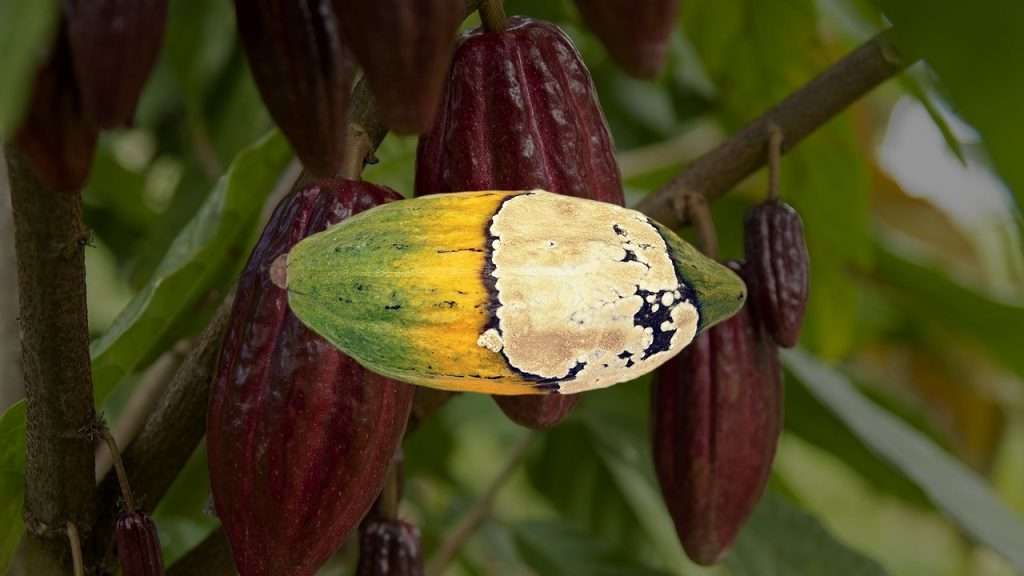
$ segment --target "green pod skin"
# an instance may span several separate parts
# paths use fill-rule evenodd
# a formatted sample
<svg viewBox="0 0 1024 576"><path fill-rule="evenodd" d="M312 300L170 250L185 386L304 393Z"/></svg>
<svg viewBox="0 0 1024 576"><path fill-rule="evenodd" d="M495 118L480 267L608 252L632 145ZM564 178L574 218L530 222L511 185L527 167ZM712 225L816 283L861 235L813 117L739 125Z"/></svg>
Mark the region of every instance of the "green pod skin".
<svg viewBox="0 0 1024 576"><path fill-rule="evenodd" d="M122 513L118 518L115 525L115 539L117 544L118 556L122 576L163 576L164 570L157 529L151 518L142 511Z"/></svg>
<svg viewBox="0 0 1024 576"><path fill-rule="evenodd" d="M344 140L347 133L347 113L355 66L354 60L342 41L340 27L329 0L236 0L235 4L239 35L257 86L270 114L296 152L305 168L320 178L332 178L339 172L343 161Z"/></svg>
<svg viewBox="0 0 1024 576"><path fill-rule="evenodd" d="M771 200L752 209L745 220L745 254L749 269L751 300L756 308L756 312L774 341L779 345L787 348L795 345L798 341L809 292L809 256L804 237L802 221L795 209L781 200Z"/></svg>
<svg viewBox="0 0 1024 576"><path fill-rule="evenodd" d="M75 80L66 25L62 25L48 59L38 72L34 81L32 94L23 120L15 135L15 141L19 149L24 153L40 181L49 188L69 192L79 192L88 178L98 136L97 128L86 118L82 105L81 93Z"/></svg>
<svg viewBox="0 0 1024 576"><path fill-rule="evenodd" d="M332 0L345 33L345 41L363 68L375 98L375 103L386 126L402 134L423 133L431 127L438 109L457 31L465 13L464 0Z"/></svg>
<svg viewBox="0 0 1024 576"><path fill-rule="evenodd" d="M588 71L574 44L561 30L549 23L513 18L505 32L490 34L479 29L463 36L453 59L441 121L421 140L416 191L418 195L476 189L526 189L537 187L556 193L624 205L621 181L614 155L614 145ZM561 422L578 404L579 395L550 395L546 396L493 396L503 413L517 424L536 429L547 429ZM467 152L456 158L438 152L454 144ZM472 166L494 166L493 170L474 170ZM509 65L514 74L499 73Z"/></svg>
<svg viewBox="0 0 1024 576"><path fill-rule="evenodd" d="M615 62L630 75L644 79L654 78L662 70L667 59L668 43L675 24L679 6L678 0L644 0L639 2L631 0L576 0L576 4L586 24L602 42Z"/></svg>
<svg viewBox="0 0 1024 576"><path fill-rule="evenodd" d="M652 397L652 448L658 480L679 539L688 556L695 562L704 565L715 564L725 555L762 494L768 479L782 425L783 390L777 350L752 314L749 306L745 306L739 313L697 337L693 343L656 372Z"/></svg>
<svg viewBox="0 0 1024 576"><path fill-rule="evenodd" d="M270 281L271 264L301 239L368 208L399 198L393 191L364 182L340 181L315 184L287 196L275 211L241 276L211 391L207 428L207 444L213 500L241 576L311 576L338 549L369 509L382 488L387 470L404 432L414 389L370 372L300 323L287 306L287 293Z"/></svg>

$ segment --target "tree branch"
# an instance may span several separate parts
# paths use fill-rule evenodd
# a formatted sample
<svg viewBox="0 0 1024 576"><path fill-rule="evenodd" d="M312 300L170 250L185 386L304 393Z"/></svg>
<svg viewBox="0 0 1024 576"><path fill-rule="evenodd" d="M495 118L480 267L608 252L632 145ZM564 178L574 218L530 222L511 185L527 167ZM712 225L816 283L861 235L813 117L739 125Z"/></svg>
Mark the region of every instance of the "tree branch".
<svg viewBox="0 0 1024 576"><path fill-rule="evenodd" d="M886 30L852 52L724 142L690 164L687 169L638 204L635 208L672 229L688 222L681 198L685 192L700 194L711 200L717 199L768 161L769 139L774 125L784 134L781 151L786 152L815 130L883 82L902 71L910 62L902 60L890 41L891 32Z"/></svg>
<svg viewBox="0 0 1024 576"><path fill-rule="evenodd" d="M82 222L81 194L50 190L36 178L27 160L14 144L7 144L6 151L15 232L20 310L21 342L27 409L25 488L24 511L27 538L39 540L38 545L27 548L56 558L70 570L66 531L68 521L80 528L82 539L87 541L96 513L94 496L92 423L94 419L86 296L84 250L90 234Z"/></svg>

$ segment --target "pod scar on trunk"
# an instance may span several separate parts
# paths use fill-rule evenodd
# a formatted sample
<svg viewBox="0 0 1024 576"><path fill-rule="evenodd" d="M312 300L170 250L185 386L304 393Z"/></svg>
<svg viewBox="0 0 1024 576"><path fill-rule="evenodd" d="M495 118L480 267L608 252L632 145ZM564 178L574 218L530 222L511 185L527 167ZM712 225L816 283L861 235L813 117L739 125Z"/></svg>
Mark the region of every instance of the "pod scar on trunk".
<svg viewBox="0 0 1024 576"><path fill-rule="evenodd" d="M654 225L641 214L611 204L588 202L539 191L510 196L492 217L488 231L488 266L484 273L494 306L492 322L478 339L478 345L502 355L512 370L541 388L566 394L603 387L642 376L673 356L695 338L699 317L694 295L679 276L664 239Z"/></svg>

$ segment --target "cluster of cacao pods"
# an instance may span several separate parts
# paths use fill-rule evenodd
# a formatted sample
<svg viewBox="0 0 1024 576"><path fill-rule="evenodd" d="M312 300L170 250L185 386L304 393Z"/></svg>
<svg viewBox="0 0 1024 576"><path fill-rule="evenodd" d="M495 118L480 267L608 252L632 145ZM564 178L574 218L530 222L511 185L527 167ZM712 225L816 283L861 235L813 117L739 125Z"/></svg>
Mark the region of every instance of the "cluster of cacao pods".
<svg viewBox="0 0 1024 576"><path fill-rule="evenodd" d="M657 372L652 393L653 456L661 489L681 543L691 559L703 565L716 563L728 550L763 493L769 475L782 425L783 389L777 346L793 347L798 337L808 293L808 258L800 217L792 207L774 198L752 209L745 222L745 262L728 263L746 280L751 296L738 314L698 336L692 344Z"/></svg>
<svg viewBox="0 0 1024 576"><path fill-rule="evenodd" d="M36 175L44 185L57 190L76 191L81 189L88 176L99 130L124 126L130 123L143 88L159 53L167 17L167 0L140 0L132 2L121 0L69 0L62 3L63 9L58 32L46 60L37 73L28 106L14 139L31 164Z"/></svg>
<svg viewBox="0 0 1024 576"><path fill-rule="evenodd" d="M372 374L300 323L287 306L287 292L271 282L272 263L301 239L368 208L400 198L394 191L361 181L323 181L291 193L275 209L240 278L211 393L207 425L207 443L214 504L228 538L241 576L313 575L362 519L382 489L387 468L404 432L411 405L413 387Z"/></svg>
<svg viewBox="0 0 1024 576"><path fill-rule="evenodd" d="M473 30L461 37L454 54L438 118L431 130L420 139L417 156L415 191L417 195L474 190L525 190L539 188L561 194L624 205L622 186L614 154L614 146L589 73L572 41L554 24L512 16L501 31ZM533 428L548 428L563 420L577 404L578 396L554 394L545 396L494 396L499 406L512 421Z"/></svg>

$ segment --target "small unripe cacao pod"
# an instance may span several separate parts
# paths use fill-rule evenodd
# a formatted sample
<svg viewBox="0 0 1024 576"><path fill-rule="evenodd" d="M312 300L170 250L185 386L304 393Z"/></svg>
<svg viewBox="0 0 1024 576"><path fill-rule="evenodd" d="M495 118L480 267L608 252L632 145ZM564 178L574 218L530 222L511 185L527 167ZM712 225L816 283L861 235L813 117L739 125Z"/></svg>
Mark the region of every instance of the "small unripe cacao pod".
<svg viewBox="0 0 1024 576"><path fill-rule="evenodd" d="M145 512L139 511L121 513L118 517L115 524L115 537L119 562L122 576L162 576L164 572L160 543L156 526L152 520Z"/></svg>
<svg viewBox="0 0 1024 576"><path fill-rule="evenodd" d="M808 296L809 258L804 236L802 221L795 209L780 200L770 200L752 209L745 220L745 255L749 272L750 293L755 312L777 344L786 347L794 346L798 340Z"/></svg>
<svg viewBox="0 0 1024 576"><path fill-rule="evenodd" d="M375 519L364 523L360 529L360 545L356 576L420 576L424 574L420 542L420 533L417 527L405 521L394 519Z"/></svg>
<svg viewBox="0 0 1024 576"><path fill-rule="evenodd" d="M678 0L575 0L585 23L603 43L613 60L629 74L639 78L652 78L660 72L666 61L669 40L676 21L679 4Z"/></svg>
<svg viewBox="0 0 1024 576"><path fill-rule="evenodd" d="M341 544L366 513L381 490L389 463L402 437L410 409L413 388L373 374L301 324L288 308L287 293L270 279L273 262L303 238L368 208L399 198L393 191L364 182L339 181L315 184L287 196L275 210L241 275L211 392L207 429L210 475L215 507L230 543L237 568L242 576L312 575Z"/></svg>
<svg viewBox="0 0 1024 576"><path fill-rule="evenodd" d="M130 123L145 83L156 61L162 42L167 16L167 0L66 0L65 5L75 71L85 112L98 127L105 128L121 127Z"/></svg>
<svg viewBox="0 0 1024 576"><path fill-rule="evenodd" d="M697 337L694 343L656 372L652 396L653 453L657 475L664 499L674 522L678 537L689 557L697 563L707 565L717 562L727 551L762 494L769 475L782 425L782 384L777 349L758 325L747 306L734 316Z"/></svg>
<svg viewBox="0 0 1024 576"><path fill-rule="evenodd" d="M345 41L362 67L373 92L376 106L386 126L399 133L423 133L431 127L438 109L457 30L465 13L465 0L333 0L335 11L343 26Z"/></svg>
<svg viewBox="0 0 1024 576"><path fill-rule="evenodd" d="M27 158L35 174L43 184L52 189L71 192L81 190L88 178L98 136L98 130L86 117L82 108L81 94L75 80L66 26L62 24L54 46L46 62L37 72L27 110L15 137L16 144Z"/></svg>
<svg viewBox="0 0 1024 576"><path fill-rule="evenodd" d="M571 40L553 24L512 17L506 30L495 34L476 30L462 38L453 60L444 110L433 130L421 140L417 174L417 195L477 189L516 189L543 188L551 192L624 205L622 189L611 137L587 68ZM509 418L524 426L540 429L553 427L572 411L579 398L572 395L495 396L496 403ZM454 145L466 153L458 155L443 154L444 147Z"/></svg>
<svg viewBox="0 0 1024 576"><path fill-rule="evenodd" d="M342 165L344 144L347 132L347 112L355 69L354 60L342 41L340 26L329 0L236 0L235 4L239 35L246 52L254 79L268 111L296 152L306 169L322 179L336 176Z"/></svg>

